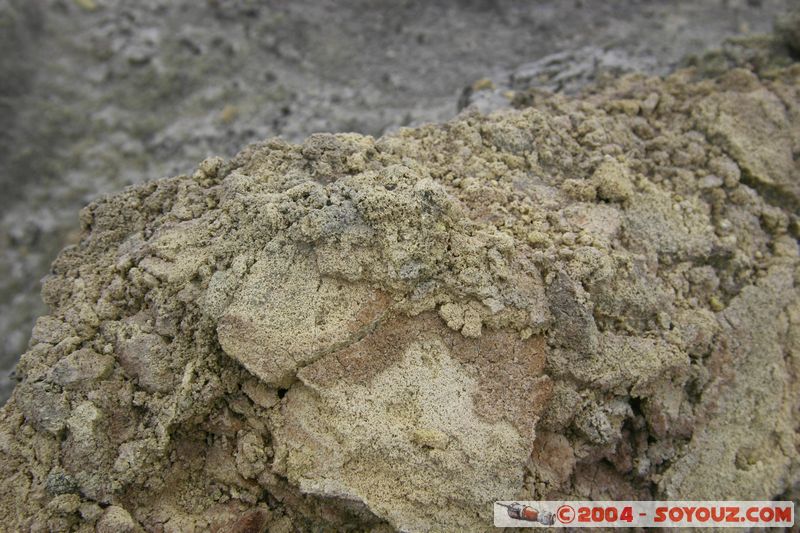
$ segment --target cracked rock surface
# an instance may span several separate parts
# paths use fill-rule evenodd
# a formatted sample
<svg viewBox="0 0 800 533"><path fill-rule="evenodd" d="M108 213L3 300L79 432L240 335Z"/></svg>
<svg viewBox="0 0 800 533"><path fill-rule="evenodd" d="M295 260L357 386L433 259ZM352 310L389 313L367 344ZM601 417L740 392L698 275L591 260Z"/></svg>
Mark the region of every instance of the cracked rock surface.
<svg viewBox="0 0 800 533"><path fill-rule="evenodd" d="M800 421L800 282L798 160L800 149L800 70L787 37L766 37L747 48L749 61L724 53L664 78L630 75L575 97L519 91L512 107L487 116L469 111L449 123L406 129L377 139L355 134L315 134L299 145L273 139L248 147L230 161L206 158L193 174L147 183L96 201L81 211L81 240L61 253L43 287L49 313L39 319L18 368L20 381L0 417L0 510L13 530L138 531L280 531L329 529L426 531L491 529L493 499L766 499L795 496L800 478L797 432Z"/></svg>

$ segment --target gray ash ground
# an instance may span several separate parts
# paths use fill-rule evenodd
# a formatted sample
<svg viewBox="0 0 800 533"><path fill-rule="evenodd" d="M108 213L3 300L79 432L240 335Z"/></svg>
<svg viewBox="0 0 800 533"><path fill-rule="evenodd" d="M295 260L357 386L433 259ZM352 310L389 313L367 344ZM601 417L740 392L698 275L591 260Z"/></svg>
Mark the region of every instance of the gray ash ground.
<svg viewBox="0 0 800 533"><path fill-rule="evenodd" d="M138 182L191 171L196 163L211 154L230 157L248 143L276 135L296 142L315 132L353 131L377 136L398 127L448 119L457 113L461 92L482 78L507 79L557 90L575 90L605 67L609 73L630 70L664 73L684 57L719 44L728 36L769 30L776 16L791 6L789 0L631 2L497 1L427 2L367 1L266 3L237 0L179 1L144 0L133 3L116 0L0 0L0 222L0 402L11 392L10 372L27 343L34 319L45 311L39 295L40 281L59 249L77 239L77 211L93 198Z"/></svg>

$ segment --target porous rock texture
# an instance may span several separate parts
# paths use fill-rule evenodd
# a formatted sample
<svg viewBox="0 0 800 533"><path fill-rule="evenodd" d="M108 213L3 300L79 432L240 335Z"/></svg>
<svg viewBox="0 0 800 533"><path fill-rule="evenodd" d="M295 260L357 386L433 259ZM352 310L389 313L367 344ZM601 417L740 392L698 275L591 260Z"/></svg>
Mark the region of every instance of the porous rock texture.
<svg viewBox="0 0 800 533"><path fill-rule="evenodd" d="M515 108L486 116L470 111L450 123L405 130L379 139L352 134L312 136L300 146L273 139L247 148L229 162L208 158L194 174L139 185L91 204L81 212L82 239L60 253L42 290L51 313L39 319L17 370L20 382L0 415L0 506L8 529L42 531L288 531L329 530L478 531L491 529L492 501L518 499L764 499L793 496L800 481L798 426L800 422L800 220L800 69L781 37L758 43L745 62L719 56L714 73L697 66L662 79L631 75L577 97L518 94Z"/></svg>

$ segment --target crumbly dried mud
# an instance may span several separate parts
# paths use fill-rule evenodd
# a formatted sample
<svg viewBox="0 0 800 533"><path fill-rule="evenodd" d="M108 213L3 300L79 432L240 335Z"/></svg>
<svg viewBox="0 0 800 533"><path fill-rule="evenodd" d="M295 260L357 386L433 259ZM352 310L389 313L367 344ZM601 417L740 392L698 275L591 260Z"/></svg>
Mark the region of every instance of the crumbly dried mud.
<svg viewBox="0 0 800 533"><path fill-rule="evenodd" d="M62 251L43 287L50 313L39 320L17 370L21 381L0 414L1 507L9 529L98 531L279 531L328 529L425 531L490 529L493 499L769 499L797 491L800 352L800 186L800 69L786 48L770 67L743 64L710 74L695 66L664 78L630 75L579 97L533 95L533 108L521 93L514 108L487 116L470 112L449 123L405 130L379 139L353 134L313 135L300 146L273 139L247 148L229 162L207 158L193 174L136 186L93 203L81 212L81 242Z"/></svg>

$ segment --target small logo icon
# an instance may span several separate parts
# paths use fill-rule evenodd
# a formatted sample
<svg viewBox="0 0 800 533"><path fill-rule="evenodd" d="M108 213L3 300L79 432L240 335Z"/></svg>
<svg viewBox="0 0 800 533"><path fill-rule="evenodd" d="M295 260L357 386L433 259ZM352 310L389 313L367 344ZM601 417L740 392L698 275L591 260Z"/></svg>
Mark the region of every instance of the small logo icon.
<svg viewBox="0 0 800 533"><path fill-rule="evenodd" d="M568 524L572 522L575 518L576 514L574 508L568 505L561 505L558 509L556 514L560 522L564 524Z"/></svg>
<svg viewBox="0 0 800 533"><path fill-rule="evenodd" d="M538 509L515 502L508 504L497 502L497 505L506 508L509 517L513 519L539 523L543 525L553 525L555 521L553 513L548 511L541 511Z"/></svg>

